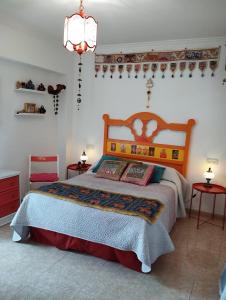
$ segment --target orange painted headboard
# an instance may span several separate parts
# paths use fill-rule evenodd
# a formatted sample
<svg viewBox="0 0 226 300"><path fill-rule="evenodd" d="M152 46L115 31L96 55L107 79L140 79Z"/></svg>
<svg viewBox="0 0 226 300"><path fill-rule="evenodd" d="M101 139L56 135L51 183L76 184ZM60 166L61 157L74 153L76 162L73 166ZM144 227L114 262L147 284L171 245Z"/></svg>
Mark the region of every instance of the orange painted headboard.
<svg viewBox="0 0 226 300"><path fill-rule="evenodd" d="M174 123L168 123L166 122L156 114L148 112L141 112L133 115L126 120L114 119L110 119L108 114L103 114L104 124L104 141L103 152L104 154L118 156L130 159L146 161L155 163L159 163L166 166L172 167L179 171L182 175L186 176L189 152L191 134L192 128L195 124L195 119L189 119L186 124ZM183 132L185 133L185 142L183 146L167 144L160 144L154 143L154 138L163 130L167 130ZM109 138L109 127L113 126L124 126L130 129L130 130L134 138L134 141L128 140L113 139ZM157 125L155 129L150 136L147 136L148 123L151 121L155 121ZM134 126L134 122L139 119L142 123L142 132L139 136Z"/></svg>

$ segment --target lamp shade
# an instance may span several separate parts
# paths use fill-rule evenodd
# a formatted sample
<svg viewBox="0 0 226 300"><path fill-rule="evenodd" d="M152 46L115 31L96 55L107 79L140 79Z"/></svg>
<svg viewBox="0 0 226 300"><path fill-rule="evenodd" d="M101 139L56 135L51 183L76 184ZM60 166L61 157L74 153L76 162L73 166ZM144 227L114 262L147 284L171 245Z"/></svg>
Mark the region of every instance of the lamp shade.
<svg viewBox="0 0 226 300"><path fill-rule="evenodd" d="M211 169L210 167L208 170L204 172L203 177L204 175L204 178L212 180L210 179L212 179L216 176L215 175Z"/></svg>
<svg viewBox="0 0 226 300"><path fill-rule="evenodd" d="M215 175L211 169L209 166L209 168L206 172L205 171L203 175L207 182L206 181L205 185L210 186L211 186L210 182L215 176Z"/></svg>
<svg viewBox="0 0 226 300"><path fill-rule="evenodd" d="M84 150L81 156L80 155L80 160L85 163L88 159L88 157L85 152Z"/></svg>
<svg viewBox="0 0 226 300"><path fill-rule="evenodd" d="M86 16L82 10L80 13L76 13L70 16L65 18L64 29L64 47L70 51L75 51L79 54L82 54L88 51L90 51L94 52L96 47L97 26L97 22L95 20L92 16Z"/></svg>

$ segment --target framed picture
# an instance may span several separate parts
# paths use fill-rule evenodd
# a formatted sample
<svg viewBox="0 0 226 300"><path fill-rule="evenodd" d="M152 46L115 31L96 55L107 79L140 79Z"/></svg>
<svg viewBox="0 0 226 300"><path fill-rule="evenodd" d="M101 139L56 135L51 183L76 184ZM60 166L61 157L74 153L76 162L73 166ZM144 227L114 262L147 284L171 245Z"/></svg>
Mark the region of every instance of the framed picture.
<svg viewBox="0 0 226 300"><path fill-rule="evenodd" d="M127 152L126 151L126 145L124 144L120 144L120 151L123 153Z"/></svg>
<svg viewBox="0 0 226 300"><path fill-rule="evenodd" d="M155 148L153 147L149 147L149 151L148 155L153 157L154 155L155 157Z"/></svg>
<svg viewBox="0 0 226 300"><path fill-rule="evenodd" d="M136 154L137 146L138 145L131 145L131 154Z"/></svg>
<svg viewBox="0 0 226 300"><path fill-rule="evenodd" d="M36 111L36 104L32 103L24 103L24 109L25 113L35 113Z"/></svg>
<svg viewBox="0 0 226 300"><path fill-rule="evenodd" d="M116 143L111 143L111 151L116 151Z"/></svg>
<svg viewBox="0 0 226 300"><path fill-rule="evenodd" d="M179 150L172 150L172 159L176 159L176 161L179 157Z"/></svg>

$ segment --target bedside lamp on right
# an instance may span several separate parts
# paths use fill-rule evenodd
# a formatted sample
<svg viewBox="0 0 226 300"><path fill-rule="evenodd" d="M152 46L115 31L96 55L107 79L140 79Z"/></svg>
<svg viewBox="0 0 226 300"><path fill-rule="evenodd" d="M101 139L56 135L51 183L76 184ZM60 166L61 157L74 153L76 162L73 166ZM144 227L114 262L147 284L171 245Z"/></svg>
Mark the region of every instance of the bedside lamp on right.
<svg viewBox="0 0 226 300"><path fill-rule="evenodd" d="M205 171L203 175L207 182L203 184L206 185L204 186L210 187L211 185L210 181L215 177L215 175L211 169L211 167L208 167L210 168L206 171Z"/></svg>
<svg viewBox="0 0 226 300"><path fill-rule="evenodd" d="M81 156L80 157L81 162L82 160L82 162L84 166L87 160L88 160L88 156L86 154L84 150Z"/></svg>

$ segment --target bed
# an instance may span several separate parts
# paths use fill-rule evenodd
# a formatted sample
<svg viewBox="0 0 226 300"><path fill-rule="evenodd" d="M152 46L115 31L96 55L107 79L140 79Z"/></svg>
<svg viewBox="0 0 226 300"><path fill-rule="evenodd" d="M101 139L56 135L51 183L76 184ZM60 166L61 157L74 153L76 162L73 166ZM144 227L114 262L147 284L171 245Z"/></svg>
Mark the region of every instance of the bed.
<svg viewBox="0 0 226 300"><path fill-rule="evenodd" d="M168 123L153 113L144 112L136 114L125 120L111 119L108 115L104 115L104 141L103 154L110 155L124 159L136 160L167 166L160 183L150 184L144 187L129 183L99 178L91 170L84 174L78 176L61 183L70 186L78 186L84 189L94 189L114 194L127 195L134 197L141 197L159 200L164 205L164 209L155 222L151 223L146 220L135 215L130 215L112 210L103 210L63 200L49 194L32 191L26 195L11 224L13 231L13 241L22 242L27 241L29 237L41 243L53 245L64 250L74 250L91 254L95 256L110 260L117 261L126 266L137 271L150 272L152 265L159 256L173 251L174 247L169 234L178 217L185 217L185 202L188 186L185 178L187 167L191 134L192 127L196 123L192 118L185 124ZM162 129L185 132L185 141L183 146L154 143L154 139ZM133 141L109 138L109 128L113 126L128 127L134 137ZM154 120L157 125L151 135L147 136L148 123ZM142 130L140 135L134 128L135 120L140 120L142 124Z"/></svg>

